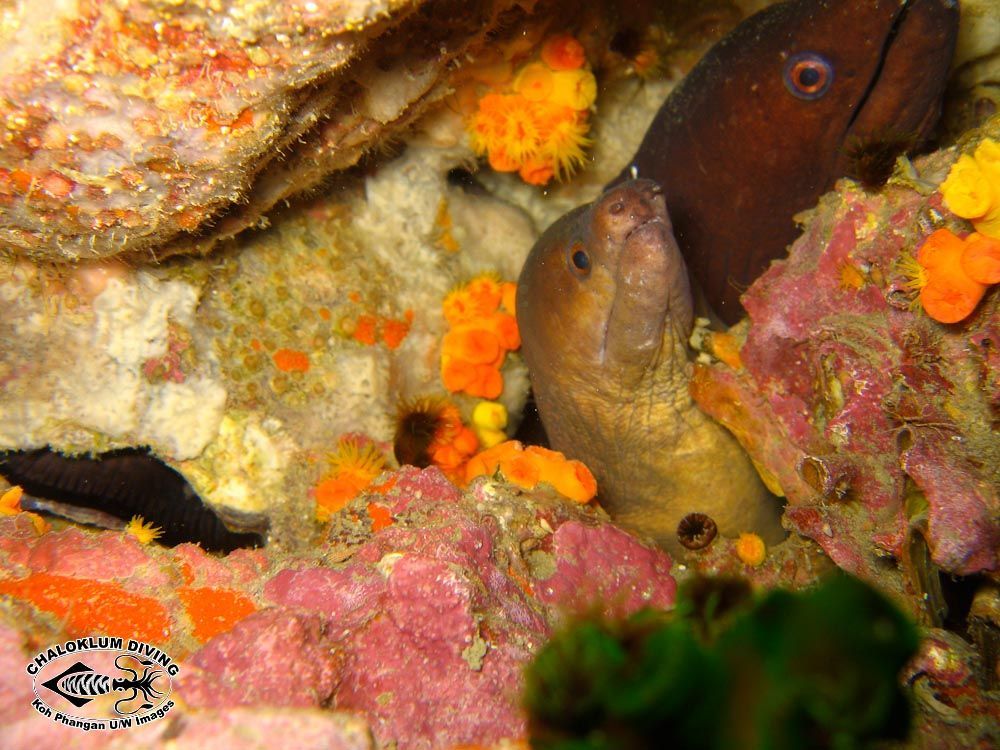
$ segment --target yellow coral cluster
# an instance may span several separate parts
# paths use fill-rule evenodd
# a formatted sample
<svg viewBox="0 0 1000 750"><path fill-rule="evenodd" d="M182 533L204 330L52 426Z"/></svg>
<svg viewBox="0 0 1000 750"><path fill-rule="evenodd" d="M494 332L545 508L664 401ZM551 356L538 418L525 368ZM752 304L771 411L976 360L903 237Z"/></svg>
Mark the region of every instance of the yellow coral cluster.
<svg viewBox="0 0 1000 750"><path fill-rule="evenodd" d="M316 516L320 522L327 522L332 514L340 510L362 491L367 488L382 471L385 466L385 458L381 452L372 442L353 437L347 437L339 439L337 449L327 456L331 471L315 486Z"/></svg>
<svg viewBox="0 0 1000 750"><path fill-rule="evenodd" d="M472 416L473 430L484 448L492 448L507 439L506 429L508 422L508 413L506 407L499 402L483 400L479 402L474 408Z"/></svg>
<svg viewBox="0 0 1000 750"><path fill-rule="evenodd" d="M583 164L588 145L589 113L596 98L597 89L595 77L585 66L586 60L582 45L570 35L559 35L549 39L542 46L539 59L527 62L514 73L494 76L494 87L478 100L478 106L468 123L471 145L477 154L487 157L492 168L504 172L517 172L524 181L536 185L545 185L555 176L563 180Z"/></svg>
<svg viewBox="0 0 1000 750"><path fill-rule="evenodd" d="M501 283L490 275L481 275L449 293L443 301L443 311L450 328L442 340L441 375L445 388L452 393L460 392L486 399L496 399L503 392L503 378L500 371L508 352L520 347L520 338L514 315L515 284L509 282Z"/></svg>
<svg viewBox="0 0 1000 750"><path fill-rule="evenodd" d="M479 476L492 476L498 471L510 482L525 489L532 489L541 483L549 484L562 495L579 503L586 503L596 495L596 481L588 468L579 461L566 459L562 453L536 446L525 447L518 441L510 440L482 452L472 458L466 466L465 478L467 482Z"/></svg>
<svg viewBox="0 0 1000 750"><path fill-rule="evenodd" d="M961 217L970 220L977 233L1000 240L1000 143L992 139L986 139L979 143L973 154L963 154L952 167L941 188L945 204L952 212Z"/></svg>

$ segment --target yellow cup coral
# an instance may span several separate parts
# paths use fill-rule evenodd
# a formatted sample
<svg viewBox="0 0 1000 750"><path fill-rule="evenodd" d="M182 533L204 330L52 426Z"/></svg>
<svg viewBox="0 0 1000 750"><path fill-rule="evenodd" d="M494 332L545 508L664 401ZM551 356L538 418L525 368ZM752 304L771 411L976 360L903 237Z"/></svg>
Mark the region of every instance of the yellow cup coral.
<svg viewBox="0 0 1000 750"><path fill-rule="evenodd" d="M480 401L473 410L472 419L474 430L484 448L490 448L506 440L507 436L505 431L508 421L508 415L506 407L501 403L493 401Z"/></svg>
<svg viewBox="0 0 1000 750"><path fill-rule="evenodd" d="M518 441L510 440L475 455L466 466L465 480L470 481L478 476L491 476L499 471L510 482L525 489L532 489L540 483L547 483L567 498L579 503L586 503L596 495L596 481L587 467L579 461L566 459L563 454L536 446L525 447Z"/></svg>
<svg viewBox="0 0 1000 750"><path fill-rule="evenodd" d="M971 155L963 154L952 167L941 187L941 192L946 206L955 214L971 221L977 232L992 238L1000 239L1000 143L992 139L984 139Z"/></svg>

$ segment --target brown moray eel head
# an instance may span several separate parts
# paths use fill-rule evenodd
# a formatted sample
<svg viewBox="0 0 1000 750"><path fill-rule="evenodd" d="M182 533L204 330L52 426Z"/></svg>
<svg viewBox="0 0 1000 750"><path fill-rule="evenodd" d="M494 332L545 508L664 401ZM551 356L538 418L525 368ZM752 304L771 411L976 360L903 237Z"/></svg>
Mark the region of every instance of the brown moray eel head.
<svg viewBox="0 0 1000 750"><path fill-rule="evenodd" d="M873 139L907 136L919 142L935 123L957 33L958 7L956 0L793 0L771 6L746 20L713 47L675 90L657 114L633 160L615 183L636 175L661 183L686 263L710 306L729 324L743 316L738 296L797 235L791 216L812 206L837 178L851 173L851 155Z"/></svg>
<svg viewBox="0 0 1000 750"><path fill-rule="evenodd" d="M522 336L522 351L530 371L536 402L552 446L585 462L597 476L600 503L622 524L650 535L667 548L677 551L676 525L687 512L702 512L712 517L725 535L757 530L771 542L780 537L776 502L767 494L745 454L730 434L700 412L687 392L690 369L686 341L693 323L689 282L659 187L647 180L635 180L610 188L597 201L567 214L546 231L529 254L518 283L517 316Z"/></svg>

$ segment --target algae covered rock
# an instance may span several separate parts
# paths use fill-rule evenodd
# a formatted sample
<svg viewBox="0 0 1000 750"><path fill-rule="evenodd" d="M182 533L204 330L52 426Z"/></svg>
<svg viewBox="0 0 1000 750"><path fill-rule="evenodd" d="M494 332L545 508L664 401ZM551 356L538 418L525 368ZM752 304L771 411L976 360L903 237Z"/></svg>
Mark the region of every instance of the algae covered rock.
<svg viewBox="0 0 1000 750"><path fill-rule="evenodd" d="M177 731L195 737L212 729L224 737L248 711L270 706L269 718L248 724L248 731L280 745L290 717L303 717L302 730L340 739L344 747L361 747L357 722L368 722L377 747L435 748L522 738L525 724L518 700L522 668L569 611L590 611L626 615L646 606L670 608L676 590L669 557L612 526L603 515L541 491L527 493L494 481L478 480L466 493L458 490L435 469L419 471L411 467L383 476L380 485L335 516L326 541L295 554L269 550L240 550L220 559L186 543L171 550L143 545L127 534L70 529L39 534L25 515L0 518L0 663L14 665L0 692L0 744L6 748L28 748L78 736L79 731L42 720L31 706L31 678L23 672L41 633L46 644L99 633L125 633L155 644L181 664L173 683L174 712L135 737L141 747L168 747ZM95 747L112 746L126 735L90 733ZM353 712L355 724L332 710Z"/></svg>
<svg viewBox="0 0 1000 750"><path fill-rule="evenodd" d="M787 497L785 520L788 527L815 541L841 568L921 600L940 570L959 575L980 574L996 576L1000 567L1000 444L995 429L1000 392L995 348L1000 322L1000 297L994 285L969 316L955 324L937 323L917 303L916 251L932 231L946 226L965 234L969 225L948 211L936 189L958 155L953 148L916 161L910 175L899 173L880 193L869 193L844 180L807 219L803 236L792 246L788 259L775 263L742 297L749 315L737 369L722 365L700 366L692 386L697 402L736 433L772 485ZM902 579L885 565L887 557L899 561Z"/></svg>

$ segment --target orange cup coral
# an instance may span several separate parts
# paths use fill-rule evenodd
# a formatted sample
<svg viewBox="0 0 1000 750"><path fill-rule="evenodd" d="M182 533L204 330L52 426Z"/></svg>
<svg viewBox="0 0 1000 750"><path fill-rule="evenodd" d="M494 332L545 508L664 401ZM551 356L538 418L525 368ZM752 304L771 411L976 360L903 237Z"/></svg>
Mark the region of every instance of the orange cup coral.
<svg viewBox="0 0 1000 750"><path fill-rule="evenodd" d="M512 81L504 80L478 100L477 109L468 122L468 130L473 150L481 156L486 156L494 171L517 172L528 184L545 185L555 176L564 179L585 162L585 150L591 143L587 137L589 112L595 101L597 92L596 79L585 67L586 59L582 45L573 36L560 35L549 39L541 48L540 59L527 62L514 75Z"/></svg>
<svg viewBox="0 0 1000 750"><path fill-rule="evenodd" d="M353 437L339 439L336 451L328 455L330 471L315 487L316 513L317 520L324 522L328 521L332 514L340 510L372 483L385 467L385 458L373 443Z"/></svg>
<svg viewBox="0 0 1000 750"><path fill-rule="evenodd" d="M947 229L940 229L929 235L918 251L912 286L919 289L919 301L929 316L942 323L956 323L967 317L974 311L990 285L1000 281L1000 241L974 233L963 239Z"/></svg>
<svg viewBox="0 0 1000 750"><path fill-rule="evenodd" d="M510 440L477 454L466 465L465 478L467 482L478 476L492 476L498 471L510 482L525 489L532 489L540 483L547 483L567 498L579 503L589 502L597 493L596 481L588 468L579 461L566 459L562 453L535 446L524 447L519 441Z"/></svg>
<svg viewBox="0 0 1000 750"><path fill-rule="evenodd" d="M485 275L477 277L448 294L443 303L443 313L451 327L442 340L441 375L445 388L452 393L463 392L473 396L495 400L503 392L503 379L500 371L508 351L520 348L520 338L513 312L513 284L499 282L491 276Z"/></svg>

